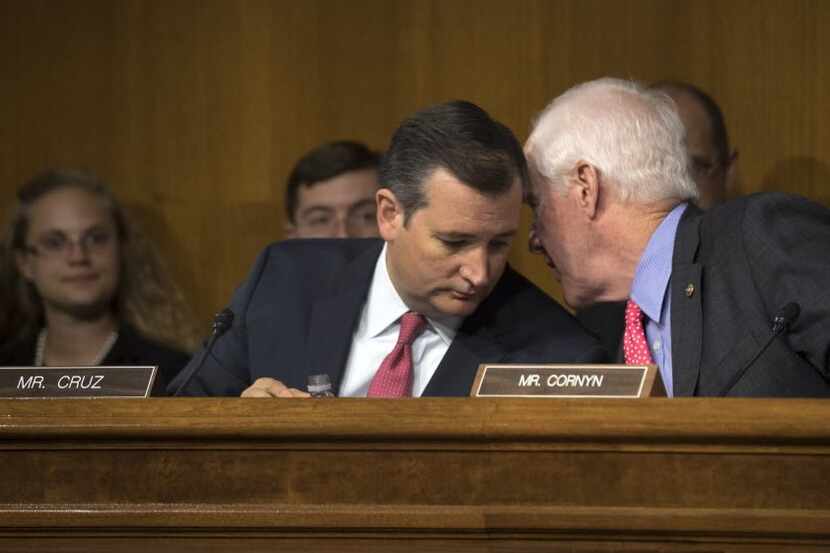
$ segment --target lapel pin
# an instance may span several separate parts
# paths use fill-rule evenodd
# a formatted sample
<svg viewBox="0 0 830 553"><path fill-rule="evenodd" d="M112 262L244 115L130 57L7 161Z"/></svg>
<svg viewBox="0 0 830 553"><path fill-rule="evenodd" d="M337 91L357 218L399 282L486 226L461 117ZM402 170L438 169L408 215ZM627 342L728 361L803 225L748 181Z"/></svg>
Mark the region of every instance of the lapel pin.
<svg viewBox="0 0 830 553"><path fill-rule="evenodd" d="M690 298L694 295L695 289L695 287L693 283L689 283L686 288L685 291L687 297Z"/></svg>

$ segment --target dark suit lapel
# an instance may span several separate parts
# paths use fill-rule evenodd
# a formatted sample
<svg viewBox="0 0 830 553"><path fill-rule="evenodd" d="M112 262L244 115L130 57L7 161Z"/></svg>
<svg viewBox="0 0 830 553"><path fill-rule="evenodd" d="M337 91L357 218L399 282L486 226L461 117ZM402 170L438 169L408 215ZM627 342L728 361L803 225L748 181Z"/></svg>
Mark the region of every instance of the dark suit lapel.
<svg viewBox="0 0 830 553"><path fill-rule="evenodd" d="M312 305L309 331L306 341L306 365L307 375L318 374L328 374L335 390L337 390L348 358L354 331L360 317L372 279L375 266L383 243L379 242L378 246L370 248L345 267L342 273L334 276L333 293L329 296L319 299Z"/></svg>
<svg viewBox="0 0 830 553"><path fill-rule="evenodd" d="M505 350L490 334L486 329L481 328L470 332L466 331L462 325L423 393L424 396L465 396L469 394L479 364L486 362L491 363L499 362L506 354Z"/></svg>
<svg viewBox="0 0 830 553"><path fill-rule="evenodd" d="M675 240L671 281L671 303L673 390L674 396L693 396L696 390L700 371L703 326L702 313L702 286L701 279L702 267L696 261L700 240L699 230L701 210L689 205L679 225Z"/></svg>
<svg viewBox="0 0 830 553"><path fill-rule="evenodd" d="M507 355L507 348L501 344L496 329L509 330L513 325L501 321L500 317L509 317L501 307L505 299L506 277L504 276L490 295L471 316L467 317L459 329L454 339L424 391L423 396L464 396L469 395L479 363L497 363Z"/></svg>

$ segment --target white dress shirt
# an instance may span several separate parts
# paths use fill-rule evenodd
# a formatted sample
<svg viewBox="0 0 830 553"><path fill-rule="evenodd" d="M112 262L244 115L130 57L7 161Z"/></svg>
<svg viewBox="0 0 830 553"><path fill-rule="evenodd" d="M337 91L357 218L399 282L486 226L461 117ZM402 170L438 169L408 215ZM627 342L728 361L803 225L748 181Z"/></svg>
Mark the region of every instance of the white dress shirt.
<svg viewBox="0 0 830 553"><path fill-rule="evenodd" d="M372 379L384 359L395 347L399 333L399 318L409 310L396 290L389 276L386 261L387 246L385 244L378 258L366 301L353 337L349 355L338 395L342 397L365 397ZM413 364L413 376L412 397L420 397L454 338L463 318L451 318L439 321L428 317L426 327L412 344Z"/></svg>

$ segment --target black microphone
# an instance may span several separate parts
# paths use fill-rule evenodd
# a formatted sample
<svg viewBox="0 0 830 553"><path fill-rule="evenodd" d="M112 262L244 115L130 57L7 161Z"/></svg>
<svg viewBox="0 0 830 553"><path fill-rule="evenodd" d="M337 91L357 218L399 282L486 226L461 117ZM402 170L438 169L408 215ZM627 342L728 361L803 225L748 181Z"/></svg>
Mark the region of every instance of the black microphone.
<svg viewBox="0 0 830 553"><path fill-rule="evenodd" d="M179 396L182 391L186 387L201 368L215 343L232 325L235 316L233 312L230 308L226 308L215 315L212 325L212 332L198 363L193 366L189 373L173 394L175 396Z"/></svg>
<svg viewBox="0 0 830 553"><path fill-rule="evenodd" d="M772 318L771 325L772 334L753 358L738 371L724 388L719 395L724 396L733 388L745 373L764 352L776 337L789 330L790 325L796 320L800 313L800 307L798 303L790 302L779 309Z"/></svg>

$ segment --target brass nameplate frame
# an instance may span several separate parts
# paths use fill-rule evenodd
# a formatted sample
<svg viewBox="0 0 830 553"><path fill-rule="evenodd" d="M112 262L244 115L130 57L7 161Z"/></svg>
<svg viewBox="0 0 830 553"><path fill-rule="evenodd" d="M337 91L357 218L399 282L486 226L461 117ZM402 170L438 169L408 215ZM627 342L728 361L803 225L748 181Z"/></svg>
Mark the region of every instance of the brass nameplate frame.
<svg viewBox="0 0 830 553"><path fill-rule="evenodd" d="M481 364L478 369L470 395L476 397L545 398L640 398L652 396L666 396L657 365L639 365L537 364Z"/></svg>
<svg viewBox="0 0 830 553"><path fill-rule="evenodd" d="M75 366L71 367L0 367L0 397L13 398L140 398L149 397L157 371L156 366Z"/></svg>

